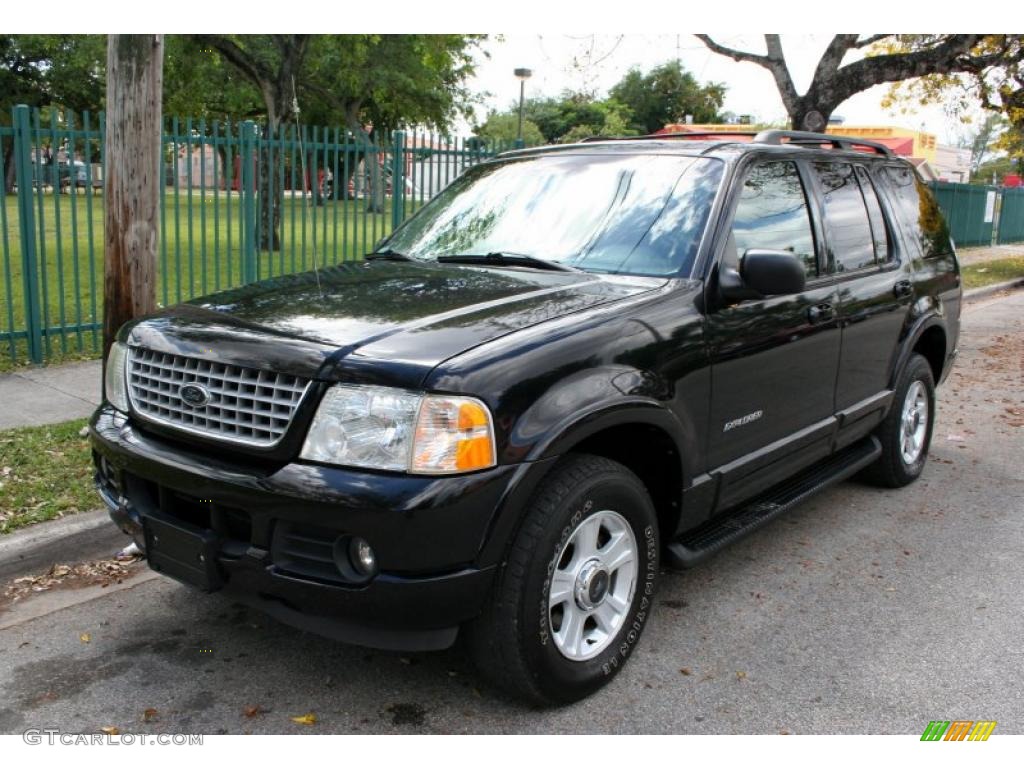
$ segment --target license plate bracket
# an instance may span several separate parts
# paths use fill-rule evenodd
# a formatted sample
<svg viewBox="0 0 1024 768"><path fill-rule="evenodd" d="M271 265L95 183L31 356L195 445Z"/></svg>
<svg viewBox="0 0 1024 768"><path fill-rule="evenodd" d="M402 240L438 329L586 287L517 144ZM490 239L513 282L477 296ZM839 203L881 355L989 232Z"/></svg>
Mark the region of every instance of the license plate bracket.
<svg viewBox="0 0 1024 768"><path fill-rule="evenodd" d="M154 570L184 583L208 592L216 591L223 586L223 579L217 565L217 556L220 546L220 538L215 532L180 521L163 514L151 512L142 516L147 556L150 567Z"/></svg>

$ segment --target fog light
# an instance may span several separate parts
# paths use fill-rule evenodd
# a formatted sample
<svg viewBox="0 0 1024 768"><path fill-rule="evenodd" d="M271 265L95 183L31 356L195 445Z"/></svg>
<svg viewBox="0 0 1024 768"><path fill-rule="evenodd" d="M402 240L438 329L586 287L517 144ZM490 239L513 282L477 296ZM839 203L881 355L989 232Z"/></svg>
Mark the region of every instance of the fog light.
<svg viewBox="0 0 1024 768"><path fill-rule="evenodd" d="M359 537L352 537L349 547L349 556L352 563L353 567L357 572L366 577L373 576L376 572L377 567L375 554L367 541Z"/></svg>

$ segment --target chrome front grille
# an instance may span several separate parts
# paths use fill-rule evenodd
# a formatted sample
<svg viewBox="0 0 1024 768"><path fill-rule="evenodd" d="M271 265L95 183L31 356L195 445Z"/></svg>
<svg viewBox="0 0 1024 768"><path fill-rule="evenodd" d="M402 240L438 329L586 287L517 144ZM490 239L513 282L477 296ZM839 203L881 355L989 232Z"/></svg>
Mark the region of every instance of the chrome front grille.
<svg viewBox="0 0 1024 768"><path fill-rule="evenodd" d="M216 439L261 447L272 447L283 437L309 385L309 379L135 347L129 349L128 381L132 409L145 419ZM203 403L190 405L182 397L182 388L189 384L198 386L204 392L196 393L196 386L190 387L186 394Z"/></svg>

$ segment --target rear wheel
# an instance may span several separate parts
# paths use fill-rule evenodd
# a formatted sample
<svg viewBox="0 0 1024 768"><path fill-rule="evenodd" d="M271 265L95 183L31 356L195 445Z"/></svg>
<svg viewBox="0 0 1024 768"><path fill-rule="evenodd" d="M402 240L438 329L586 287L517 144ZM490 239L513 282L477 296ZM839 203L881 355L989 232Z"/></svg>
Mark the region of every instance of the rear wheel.
<svg viewBox="0 0 1024 768"><path fill-rule="evenodd" d="M643 484L627 467L602 457L578 455L565 458L542 484L531 502L484 613L468 630L470 646L481 673L510 693L539 704L566 703L582 699L605 684L624 666L649 617L658 571L659 542L655 510Z"/></svg>
<svg viewBox="0 0 1024 768"><path fill-rule="evenodd" d="M898 380L893 403L886 417L875 432L882 445L882 453L878 460L864 471L864 477L870 481L885 487L902 487L914 481L922 472L926 462L932 433L935 413L934 382L931 367L925 358L918 354L912 354Z"/></svg>

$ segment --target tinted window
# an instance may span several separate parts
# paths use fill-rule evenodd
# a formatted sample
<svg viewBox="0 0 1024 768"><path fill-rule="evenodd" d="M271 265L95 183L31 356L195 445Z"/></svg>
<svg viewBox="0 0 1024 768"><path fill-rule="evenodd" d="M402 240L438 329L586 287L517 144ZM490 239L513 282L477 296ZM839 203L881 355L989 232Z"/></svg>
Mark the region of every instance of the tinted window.
<svg viewBox="0 0 1024 768"><path fill-rule="evenodd" d="M814 243L805 194L795 163L788 161L761 163L749 171L743 185L732 228L737 260L748 249L784 250L793 253L804 263L808 276L818 275Z"/></svg>
<svg viewBox="0 0 1024 768"><path fill-rule="evenodd" d="M875 264L875 247L868 215L853 165L845 163L815 163L814 167L822 189L825 205L826 238L837 272L847 272Z"/></svg>
<svg viewBox="0 0 1024 768"><path fill-rule="evenodd" d="M949 233L945 220L938 205L930 191L910 168L903 166L887 166L883 169L893 193L907 236L918 242L922 256L926 258L944 255L951 252Z"/></svg>
<svg viewBox="0 0 1024 768"><path fill-rule="evenodd" d="M875 251L876 258L879 263L884 263L888 261L890 256L889 241L884 216L876 192L867 172L864 168L858 167L857 172L869 216Z"/></svg>
<svg viewBox="0 0 1024 768"><path fill-rule="evenodd" d="M386 247L423 260L449 255L484 255L494 252L511 252L564 263L589 271L650 275L689 275L721 177L723 163L713 159L676 156L573 153L543 155L480 165L468 170L397 231L386 243Z"/></svg>

